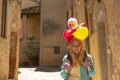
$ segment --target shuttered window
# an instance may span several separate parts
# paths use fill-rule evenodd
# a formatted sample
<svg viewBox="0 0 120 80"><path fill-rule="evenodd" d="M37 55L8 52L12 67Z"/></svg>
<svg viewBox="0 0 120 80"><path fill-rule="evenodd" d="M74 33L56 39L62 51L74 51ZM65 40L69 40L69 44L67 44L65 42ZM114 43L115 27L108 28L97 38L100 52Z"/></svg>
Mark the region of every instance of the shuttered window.
<svg viewBox="0 0 120 80"><path fill-rule="evenodd" d="M1 5L1 12L2 10L1 15L1 28L0 31L1 29L0 33L1 37L6 38L6 19L7 7L7 0L2 0L2 5L1 3L2 7Z"/></svg>
<svg viewBox="0 0 120 80"><path fill-rule="evenodd" d="M54 46L54 54L60 54L60 47L58 46Z"/></svg>

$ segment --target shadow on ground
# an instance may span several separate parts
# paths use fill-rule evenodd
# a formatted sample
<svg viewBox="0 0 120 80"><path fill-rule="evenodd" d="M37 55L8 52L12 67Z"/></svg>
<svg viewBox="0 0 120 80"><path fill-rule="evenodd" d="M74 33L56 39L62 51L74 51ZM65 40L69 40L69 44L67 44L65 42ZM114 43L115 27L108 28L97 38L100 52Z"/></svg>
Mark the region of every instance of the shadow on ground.
<svg viewBox="0 0 120 80"><path fill-rule="evenodd" d="M46 72L55 72L60 71L60 68L58 67L37 67L35 71L39 71Z"/></svg>
<svg viewBox="0 0 120 80"><path fill-rule="evenodd" d="M39 66L36 66L32 67L21 67L18 69L22 69L26 70L27 69L29 71L42 72L56 72L60 71L60 68L58 67L45 67ZM21 73L19 70L19 75Z"/></svg>

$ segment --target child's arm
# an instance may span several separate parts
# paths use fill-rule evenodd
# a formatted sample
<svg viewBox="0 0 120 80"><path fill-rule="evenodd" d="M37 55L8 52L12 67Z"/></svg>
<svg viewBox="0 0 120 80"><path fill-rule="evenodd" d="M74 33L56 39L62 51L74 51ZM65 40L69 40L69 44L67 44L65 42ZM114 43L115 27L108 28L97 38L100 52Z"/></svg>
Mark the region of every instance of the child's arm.
<svg viewBox="0 0 120 80"><path fill-rule="evenodd" d="M78 27L74 27L72 28L67 30L67 32L66 32L68 36L72 34L74 33L72 32L75 32Z"/></svg>

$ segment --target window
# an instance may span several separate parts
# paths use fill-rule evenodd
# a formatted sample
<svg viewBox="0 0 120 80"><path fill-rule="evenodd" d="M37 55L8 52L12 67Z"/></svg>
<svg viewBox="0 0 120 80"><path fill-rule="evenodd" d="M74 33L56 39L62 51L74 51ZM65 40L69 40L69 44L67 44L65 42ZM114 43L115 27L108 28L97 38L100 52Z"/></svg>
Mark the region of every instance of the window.
<svg viewBox="0 0 120 80"><path fill-rule="evenodd" d="M58 46L54 46L54 54L60 54L60 47Z"/></svg>
<svg viewBox="0 0 120 80"><path fill-rule="evenodd" d="M2 0L2 5L1 3L2 7L1 10L2 8L1 12L2 10L1 15L1 28L0 31L1 29L0 33L1 31L0 36L5 38L6 36L6 19L7 7L7 0Z"/></svg>

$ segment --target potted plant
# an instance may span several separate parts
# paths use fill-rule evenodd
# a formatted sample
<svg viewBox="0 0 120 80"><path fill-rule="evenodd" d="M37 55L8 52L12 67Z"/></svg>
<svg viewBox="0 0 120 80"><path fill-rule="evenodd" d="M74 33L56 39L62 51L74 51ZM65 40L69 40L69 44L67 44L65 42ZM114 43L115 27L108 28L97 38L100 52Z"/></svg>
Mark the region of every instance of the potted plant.
<svg viewBox="0 0 120 80"><path fill-rule="evenodd" d="M38 64L39 60L39 45L40 45L38 40L32 35L27 38L26 46L24 48L24 52L23 52L28 58L30 62L30 65L34 66L32 65L36 66Z"/></svg>

